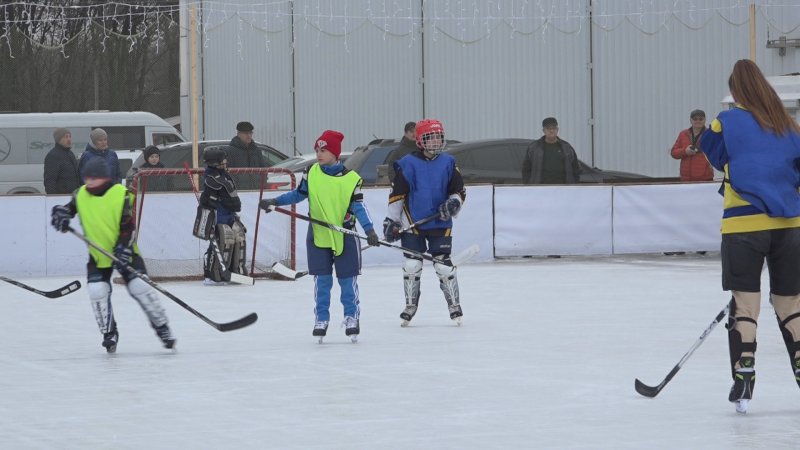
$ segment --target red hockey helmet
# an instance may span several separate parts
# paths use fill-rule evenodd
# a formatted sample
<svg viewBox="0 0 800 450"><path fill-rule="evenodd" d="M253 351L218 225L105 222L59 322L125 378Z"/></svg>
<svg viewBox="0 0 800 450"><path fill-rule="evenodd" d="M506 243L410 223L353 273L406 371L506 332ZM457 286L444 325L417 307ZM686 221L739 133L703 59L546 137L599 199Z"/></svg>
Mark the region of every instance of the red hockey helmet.
<svg viewBox="0 0 800 450"><path fill-rule="evenodd" d="M445 143L443 126L439 120L433 119L425 119L418 122L416 126L416 142L418 147L424 151L434 155L439 153L444 149Z"/></svg>

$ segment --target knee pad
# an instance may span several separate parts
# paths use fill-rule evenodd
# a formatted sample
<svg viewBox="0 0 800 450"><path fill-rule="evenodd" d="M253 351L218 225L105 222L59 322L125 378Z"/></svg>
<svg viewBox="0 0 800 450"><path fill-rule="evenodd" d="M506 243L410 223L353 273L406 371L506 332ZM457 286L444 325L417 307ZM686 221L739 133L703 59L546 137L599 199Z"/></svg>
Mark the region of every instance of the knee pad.
<svg viewBox="0 0 800 450"><path fill-rule="evenodd" d="M456 268L452 266L447 265L438 263L434 263L433 265L438 277L443 281L455 276L456 274Z"/></svg>
<svg viewBox="0 0 800 450"><path fill-rule="evenodd" d="M130 295L138 302L153 326L156 327L161 326L167 323L166 315L160 303L157 292L154 288L139 278L135 278L127 283L127 289Z"/></svg>
<svg viewBox="0 0 800 450"><path fill-rule="evenodd" d="M110 296L112 291L111 286L108 282L91 282L87 283L87 289L89 294L92 307L99 330L104 334L113 331L116 327L113 315L113 311L110 300Z"/></svg>
<svg viewBox="0 0 800 450"><path fill-rule="evenodd" d="M404 275L411 276L418 276L422 271L423 264L422 260L414 259L410 258L406 258L403 267L403 271Z"/></svg>

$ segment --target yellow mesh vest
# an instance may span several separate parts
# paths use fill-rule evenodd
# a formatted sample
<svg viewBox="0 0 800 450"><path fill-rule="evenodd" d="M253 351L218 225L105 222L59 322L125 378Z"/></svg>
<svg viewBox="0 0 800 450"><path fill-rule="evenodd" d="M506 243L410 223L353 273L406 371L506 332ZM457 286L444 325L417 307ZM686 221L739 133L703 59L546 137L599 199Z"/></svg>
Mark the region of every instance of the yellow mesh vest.
<svg viewBox="0 0 800 450"><path fill-rule="evenodd" d="M76 205L81 225L87 238L109 252L112 252L119 238L121 216L128 192L126 188L119 184L114 184L101 196L94 196L87 191L85 186L81 187L76 196ZM112 260L90 246L89 250L90 254L96 262L98 268L107 268L112 266Z"/></svg>
<svg viewBox="0 0 800 450"><path fill-rule="evenodd" d="M317 162L311 168L308 175L309 205L310 216L315 219L327 222L338 226L342 226L352 198L353 193L361 179L357 173L353 171L341 176L330 176L324 173ZM344 247L344 238L343 234L323 226L312 224L314 243L317 247L332 249L336 257L342 254Z"/></svg>

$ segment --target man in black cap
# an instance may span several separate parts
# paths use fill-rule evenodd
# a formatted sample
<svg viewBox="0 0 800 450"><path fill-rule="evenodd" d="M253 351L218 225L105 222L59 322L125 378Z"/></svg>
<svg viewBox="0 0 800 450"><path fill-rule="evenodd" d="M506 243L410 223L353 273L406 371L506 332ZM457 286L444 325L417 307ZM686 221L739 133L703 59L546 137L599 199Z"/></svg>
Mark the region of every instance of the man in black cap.
<svg viewBox="0 0 800 450"><path fill-rule="evenodd" d="M416 144L416 122L411 121L406 123L404 127L404 134L398 147L391 151L386 161L388 168L388 175L390 182L394 182L395 174L393 163L405 156L415 152L418 148Z"/></svg>
<svg viewBox="0 0 800 450"><path fill-rule="evenodd" d="M237 135L231 141L226 151L229 168L241 167L245 168L254 167L268 167L267 162L261 151L257 146L253 139L254 127L251 122L243 121L238 123L236 127ZM233 177L239 190L258 190L260 187L260 176L257 174L232 174Z"/></svg>
<svg viewBox="0 0 800 450"><path fill-rule="evenodd" d="M522 179L524 184L576 184L579 180L580 168L575 150L568 142L558 137L558 122L553 116L543 119L542 125L544 135L539 139L534 141L528 146L522 168Z"/></svg>
<svg viewBox="0 0 800 450"><path fill-rule="evenodd" d="M53 148L47 154L44 161L44 173L43 177L45 190L46 194L70 194L82 185L82 181L79 172L78 165L78 161L71 149L72 143L71 133L69 129L63 128L56 128L53 133L55 144Z"/></svg>

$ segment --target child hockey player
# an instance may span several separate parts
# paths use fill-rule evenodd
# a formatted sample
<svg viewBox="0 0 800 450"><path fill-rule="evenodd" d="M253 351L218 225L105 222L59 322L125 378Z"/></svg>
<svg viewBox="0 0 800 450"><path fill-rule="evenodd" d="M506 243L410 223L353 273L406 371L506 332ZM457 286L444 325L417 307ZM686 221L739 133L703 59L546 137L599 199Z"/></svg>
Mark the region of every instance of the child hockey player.
<svg viewBox="0 0 800 450"><path fill-rule="evenodd" d="M207 165L203 179L203 191L200 198L201 214L203 208L214 212L215 220L214 233L219 252L214 247L214 243L210 242L206 255L204 266L205 285L225 284L231 279L222 266L231 272L247 276L246 265L246 243L245 239L246 229L239 219L237 214L241 209L241 202L233 179L227 170L227 156L225 150L220 147L211 147L205 150L203 157L204 161ZM223 259L221 264L218 257L220 252ZM195 235L199 236L199 231L195 229ZM212 236L205 236L206 240Z"/></svg>
<svg viewBox="0 0 800 450"><path fill-rule="evenodd" d="M416 142L418 150L394 163L395 177L389 199L388 212L384 224L384 236L387 241L401 240L402 246L420 252L429 252L433 257L448 261L451 251L452 238L451 233L452 219L459 211L466 197L463 181L452 155L442 153L445 143L443 126L439 120L427 119L416 123ZM406 306L400 316L402 320L401 326L407 326L417 312L420 294L420 279L423 263L422 259L407 255L403 269ZM459 292L455 267L435 262L434 268L440 281L440 286L448 306L450 317L460 326L463 313L459 299ZM402 227L436 213L441 217L417 227L413 231L399 234Z"/></svg>
<svg viewBox="0 0 800 450"><path fill-rule="evenodd" d="M154 289L126 268L130 266L142 273L146 273L145 265L134 240L135 232L135 223L132 215L133 197L125 187L112 178L106 162L98 157L87 162L83 173L84 185L74 192L71 201L65 205L57 205L52 208L51 223L60 232L68 232L71 218L78 214L86 237L119 259L121 263L117 264L94 248L89 248L89 260L87 264L87 288L99 329L103 336L102 346L110 353L115 353L119 335L112 308L110 279L114 268L123 276L129 293L142 307L156 333L166 348L173 348L176 341L170 331L166 314Z"/></svg>
<svg viewBox="0 0 800 450"><path fill-rule="evenodd" d="M345 168L339 160L343 135L337 131L327 130L316 140L315 149L318 162L306 171L298 188L273 199L263 199L259 206L269 213L271 207L295 204L308 198L309 204L309 215L313 218L354 230L356 218L365 231L370 245L377 246L379 241L368 212L363 202L363 195L360 190L362 181L358 174ZM343 306L345 334L355 343L360 332L359 319L360 314L357 279L360 273L361 263L358 239L354 236L341 233L319 225L310 225L306 242L309 273L315 276L315 323L312 335L318 337L321 344L330 320L329 306L333 279L332 274L334 265L341 292L340 300Z"/></svg>
<svg viewBox="0 0 800 450"><path fill-rule="evenodd" d="M761 303L761 272L766 258L770 285L770 298L789 356L796 382L800 385L800 193L800 127L786 111L780 99L755 63L749 60L739 60L735 64L728 83L737 107L720 113L701 138L701 150L716 169L724 172L722 234L721 253L723 289L732 292L728 316L729 348L733 383L728 400L735 403L737 412L746 413L753 392L755 377L756 332Z"/></svg>

